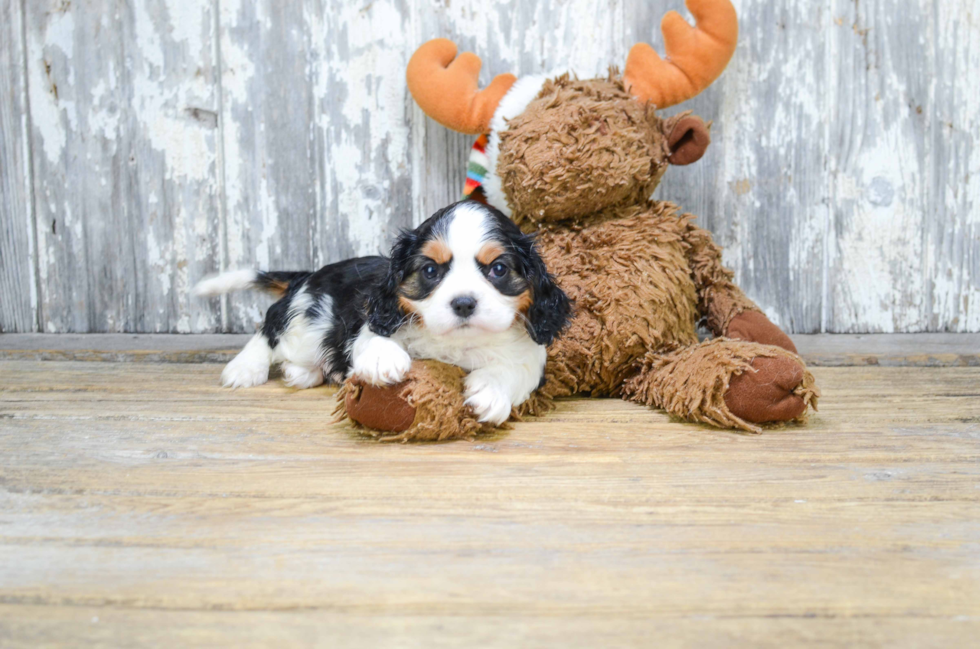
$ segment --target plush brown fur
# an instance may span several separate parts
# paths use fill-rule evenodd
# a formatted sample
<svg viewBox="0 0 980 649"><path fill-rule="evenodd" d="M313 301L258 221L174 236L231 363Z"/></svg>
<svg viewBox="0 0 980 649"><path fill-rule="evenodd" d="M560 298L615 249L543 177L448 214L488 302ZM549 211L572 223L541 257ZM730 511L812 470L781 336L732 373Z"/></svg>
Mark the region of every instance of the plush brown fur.
<svg viewBox="0 0 980 649"><path fill-rule="evenodd" d="M510 121L507 130L500 134L500 150L497 167L518 223L528 220L535 222L565 220L573 216L590 214L610 205L637 203L650 196L665 168L669 152L663 132L663 123L651 106L639 103L627 93L617 78L580 81L564 75L546 83L536 100L520 115Z"/></svg>
<svg viewBox="0 0 980 649"><path fill-rule="evenodd" d="M470 439L480 433L492 431L494 426L479 423L463 404L463 380L465 372L457 367L432 361L417 361L413 365L404 383L392 389L395 402L403 402L415 410L415 419L407 429L395 431L379 428L361 428L362 431L382 441L441 441L453 439ZM339 402L336 414L340 420L358 415L358 398L363 387L357 381L347 380L338 395Z"/></svg>
<svg viewBox="0 0 980 649"><path fill-rule="evenodd" d="M734 414L725 399L732 379L746 372L753 372L752 362L758 358L786 358L802 366L801 360L792 353L777 347L717 338L699 344L680 348L670 353L652 353L641 361L639 371L624 384L624 393L630 400L663 409L677 417L728 428L736 428L760 434L762 428ZM805 404L816 406L818 394L815 390L813 377L809 372L805 372L799 385L800 391L797 395Z"/></svg>
<svg viewBox="0 0 980 649"><path fill-rule="evenodd" d="M472 439L480 434L492 432L495 428L491 425L479 423L463 402L463 380L465 373L461 368L433 361L416 361L402 385L392 387L380 407L377 403L363 404L365 390L378 390L351 378L346 381L337 395L338 403L334 413L337 421L349 420L364 433L384 442L445 441L457 439ZM555 407L550 396L537 393L512 411L512 419L519 420L527 416L540 416ZM414 417L407 425L402 419L403 410L414 411ZM390 415L392 410L401 412Z"/></svg>
<svg viewBox="0 0 980 649"><path fill-rule="evenodd" d="M621 80L613 73L606 79L582 81L563 76L546 83L537 98L500 135L498 170L514 220L527 232L536 232L539 249L550 271L576 306L571 325L549 350L545 384L524 410L535 415L549 409L552 398L578 394L617 396L666 410L675 417L759 433L758 423L802 418L807 408L816 405L818 390L788 338L760 312L736 285L709 233L695 226L693 216L681 213L670 203L648 200L671 161L670 142L686 147L682 160L697 160L707 144L706 127L686 112L666 120L625 92ZM467 436L482 431L462 404L462 373L425 362L424 372L393 396L418 405L413 425L393 439L442 439ZM695 329L702 322L719 338L700 344ZM670 137L676 126L694 134Z"/></svg>

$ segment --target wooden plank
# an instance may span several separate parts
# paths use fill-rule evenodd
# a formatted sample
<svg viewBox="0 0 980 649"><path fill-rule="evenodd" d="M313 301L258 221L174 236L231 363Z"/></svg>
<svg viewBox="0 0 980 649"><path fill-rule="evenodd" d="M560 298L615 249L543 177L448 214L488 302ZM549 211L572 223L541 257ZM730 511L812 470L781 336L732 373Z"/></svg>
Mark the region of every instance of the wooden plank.
<svg viewBox="0 0 980 649"><path fill-rule="evenodd" d="M204 644L263 646L288 640L343 646L364 644L574 646L645 643L654 632L661 644L797 645L970 643L980 620L980 566L977 562L980 460L975 441L980 414L980 369L819 368L823 405L807 426L777 427L757 437L680 423L654 411L617 400L565 400L555 413L469 444L381 445L328 421L332 389L293 391L276 384L232 392L216 387L220 365L4 362L0 365L0 533L0 636L5 646Z"/></svg>
<svg viewBox="0 0 980 649"><path fill-rule="evenodd" d="M244 346L251 336L228 334L193 334L181 335L159 334L8 334L0 337L0 359L28 359L40 361L59 360L133 362L183 362L190 363L213 362L229 362Z"/></svg>
<svg viewBox="0 0 980 649"><path fill-rule="evenodd" d="M192 281L216 268L219 255L218 182L216 163L217 105L213 8L210 1L161 4L143 1L121 5L106 1L79 3L48 0L26 3L29 81L43 330L65 332L112 331L209 331L218 327L218 311L205 301L191 300L187 291Z"/></svg>
<svg viewBox="0 0 980 649"><path fill-rule="evenodd" d="M811 366L840 366L863 365L937 367L980 366L980 335L976 334L862 334L858 335L832 334L794 335L793 339L797 346L800 354Z"/></svg>
<svg viewBox="0 0 980 649"><path fill-rule="evenodd" d="M613 612L562 619L559 624L553 617L524 615L506 620L489 614L429 616L347 615L330 611L149 611L119 607L60 607L0 605L0 632L11 648L51 646L69 639L89 647L118 647L121 643L133 647L230 645L245 648L328 644L332 647L378 647L423 645L427 647L546 647L647 646L654 635L659 643L680 646L743 646L760 647L861 645L916 648L923 646L969 646L980 631L980 623L969 619L937 620L893 617L829 618L816 615L805 618L760 617L681 619L653 615L641 620Z"/></svg>
<svg viewBox="0 0 980 649"><path fill-rule="evenodd" d="M166 362L194 363L230 361L247 342L249 334L204 335L134 334L8 334L0 337L0 359L10 360L67 361ZM980 367L980 334L880 334L874 335L812 334L793 336L800 354L810 367L870 365L914 367Z"/></svg>
<svg viewBox="0 0 980 649"><path fill-rule="evenodd" d="M412 163L404 77L409 43L405 36L409 20L407 3L392 0L369 3L311 0L284 3L268 0L261 2L221 2L221 43L223 63L224 139L226 167L228 266L305 270L354 256L385 252L398 228L412 225ZM268 300L249 294L229 296L229 331L253 331Z"/></svg>
<svg viewBox="0 0 980 649"><path fill-rule="evenodd" d="M832 1L833 28L829 32L829 59L840 72L829 90L831 102L830 149L828 153L834 233L829 256L830 293L823 329L834 332L925 331L923 301L927 272L921 234L930 202L927 190L930 162L926 146L926 123L933 108L929 100L928 71L934 64L934 51L918 46L932 29L931 21L924 8L932 2L916 2L914 9L902 11L902 20L893 20L897 9L892 2L858 4L844 0Z"/></svg>
<svg viewBox="0 0 980 649"><path fill-rule="evenodd" d="M873 332L945 330L959 331L976 330L975 298L980 280L974 271L980 251L977 210L964 207L978 195L976 178L966 169L976 164L977 94L959 81L980 75L980 55L970 43L976 41L976 3L858 3L836 0L833 11L835 25L831 32L831 58L842 72L832 94L833 118L829 153L835 238L830 266L831 303L825 329L838 332Z"/></svg>
<svg viewBox="0 0 980 649"><path fill-rule="evenodd" d="M934 36L924 43L934 51L933 69L929 70L931 111L928 116L927 139L933 162L929 182L930 206L924 222L926 253L929 275L925 286L924 313L927 328L934 331L980 331L980 184L980 95L974 85L962 80L980 78L980 47L976 44L980 33L980 2L938 2L931 5L935 12Z"/></svg>
<svg viewBox="0 0 980 649"><path fill-rule="evenodd" d="M283 270L311 269L314 264L314 225L316 218L316 150L314 138L315 109L309 75L311 35L304 23L303 3L237 2L221 2L219 15L222 76L222 119L225 177L226 227L228 266ZM252 332L261 321L263 310L272 301L256 292L227 297L230 309L224 330Z"/></svg>
<svg viewBox="0 0 980 649"><path fill-rule="evenodd" d="M0 0L0 333L14 331L37 331L37 287L35 274L36 248L34 241L27 116L27 89L24 75L25 49L23 35L23 16L20 0Z"/></svg>
<svg viewBox="0 0 980 649"><path fill-rule="evenodd" d="M27 121L20 65L4 64L3 139L0 329L57 331L251 331L268 301L256 295L232 296L223 321L219 301L197 301L187 294L191 283L221 266L309 267L386 248L395 229L417 222L458 195L470 140L426 120L405 91L403 68L415 46L430 36L447 36L484 57L483 83L502 70L526 75L570 66L586 77L622 63L630 45L643 39L660 48L659 18L681 0L595 2L542 0L502 5L475 2L423 3L389 0L355 4L320 0L247 3L204 0L188 3L136 3L123 11L106 2L81 4L52 0L27 3L26 43L17 27L21 3L6 0L4 55L12 62L27 56L31 123L29 144L16 142ZM967 80L980 74L975 2L853 3L843 0L824 4L738 1L742 34L736 58L719 83L688 106L715 123L713 148L699 164L670 172L657 196L677 201L713 230L741 284L772 318L791 331L979 331L980 323L979 173L980 101ZM222 181L227 180L225 223L221 218ZM37 236L37 278L29 255ZM29 218L32 198L37 203L37 229ZM31 197L28 174L39 179Z"/></svg>

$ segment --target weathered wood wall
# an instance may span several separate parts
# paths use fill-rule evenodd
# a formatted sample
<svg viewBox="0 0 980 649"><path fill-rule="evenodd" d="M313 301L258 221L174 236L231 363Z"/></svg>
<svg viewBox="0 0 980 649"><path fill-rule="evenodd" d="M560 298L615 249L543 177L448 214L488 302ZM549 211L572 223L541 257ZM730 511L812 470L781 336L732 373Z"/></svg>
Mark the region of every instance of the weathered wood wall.
<svg viewBox="0 0 980 649"><path fill-rule="evenodd" d="M483 81L501 70L527 74L569 66L585 77L622 63L630 45L641 39L660 46L659 18L682 0L358 0L0 0L0 331L251 331L268 302L249 293L206 302L189 297L189 289L203 274L231 267L305 268L385 248L396 228L411 224L458 195L470 140L426 120L405 91L403 71L412 50L428 37L447 36L484 57ZM795 332L980 331L980 0L736 0L742 30L737 56L720 82L688 106L715 123L713 148L700 164L670 171L658 196L680 202L714 232L743 287L778 323Z"/></svg>

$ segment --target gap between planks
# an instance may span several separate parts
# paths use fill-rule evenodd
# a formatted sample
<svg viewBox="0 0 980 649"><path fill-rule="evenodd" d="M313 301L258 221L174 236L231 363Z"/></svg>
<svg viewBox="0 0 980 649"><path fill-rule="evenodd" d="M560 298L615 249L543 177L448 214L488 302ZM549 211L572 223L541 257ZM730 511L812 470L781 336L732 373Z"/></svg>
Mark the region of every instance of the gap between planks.
<svg viewBox="0 0 980 649"><path fill-rule="evenodd" d="M0 360L158 362L196 363L201 362L229 362L247 342L251 335L243 334L0 334ZM980 367L980 334L928 334L827 334L793 335L800 354L809 365L815 367L872 366L943 367Z"/></svg>

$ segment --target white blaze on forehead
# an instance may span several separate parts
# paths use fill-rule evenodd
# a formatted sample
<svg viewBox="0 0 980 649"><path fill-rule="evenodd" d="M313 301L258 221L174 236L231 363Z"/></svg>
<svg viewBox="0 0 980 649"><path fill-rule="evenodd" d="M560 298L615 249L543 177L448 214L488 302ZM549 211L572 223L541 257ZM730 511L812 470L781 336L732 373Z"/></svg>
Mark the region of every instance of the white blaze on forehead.
<svg viewBox="0 0 980 649"><path fill-rule="evenodd" d="M477 269L475 258L480 249L490 236L491 222L490 215L486 209L478 204L472 204L463 203L454 209L446 234L446 242L452 254L454 268L460 261L464 267L471 266Z"/></svg>

